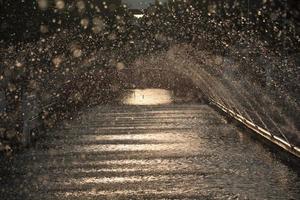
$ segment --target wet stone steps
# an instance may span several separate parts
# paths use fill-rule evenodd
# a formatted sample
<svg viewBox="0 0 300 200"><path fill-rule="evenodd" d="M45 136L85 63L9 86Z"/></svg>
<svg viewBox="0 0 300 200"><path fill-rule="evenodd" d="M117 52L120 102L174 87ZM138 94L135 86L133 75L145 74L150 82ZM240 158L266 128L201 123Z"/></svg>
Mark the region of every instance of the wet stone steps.
<svg viewBox="0 0 300 200"><path fill-rule="evenodd" d="M188 104L178 105L171 105L149 106L105 105L83 111L77 118L64 122L63 126L47 134L35 147L17 155L12 160L3 160L0 165L0 199L119 199L300 199L300 180L299 175L277 160L272 153L240 130L229 124L216 112L206 105Z"/></svg>

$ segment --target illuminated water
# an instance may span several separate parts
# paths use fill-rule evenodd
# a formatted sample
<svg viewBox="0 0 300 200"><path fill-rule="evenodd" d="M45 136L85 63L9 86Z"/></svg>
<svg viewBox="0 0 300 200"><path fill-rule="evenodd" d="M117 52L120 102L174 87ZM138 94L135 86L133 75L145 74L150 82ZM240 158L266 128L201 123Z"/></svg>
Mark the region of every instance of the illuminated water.
<svg viewBox="0 0 300 200"><path fill-rule="evenodd" d="M171 91L166 90L162 89L135 89L133 90L129 90L127 96L126 94L122 101L124 104L131 105L153 105L168 104L173 102Z"/></svg>
<svg viewBox="0 0 300 200"><path fill-rule="evenodd" d="M300 178L298 174L275 158L271 152L256 141L227 122L215 111L206 105L190 104L171 104L171 92L163 90L136 90L134 94L129 94L125 100L129 105L103 105L85 111L76 119L65 122L63 127L52 132L34 148L16 156L11 160L1 162L0 196L4 199L129 199L168 199L172 198L183 199L300 199Z"/></svg>

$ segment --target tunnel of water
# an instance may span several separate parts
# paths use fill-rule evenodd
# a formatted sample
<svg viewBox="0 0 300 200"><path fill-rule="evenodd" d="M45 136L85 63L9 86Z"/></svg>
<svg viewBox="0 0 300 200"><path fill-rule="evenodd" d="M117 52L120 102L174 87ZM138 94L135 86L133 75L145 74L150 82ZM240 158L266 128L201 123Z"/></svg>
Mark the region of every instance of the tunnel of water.
<svg viewBox="0 0 300 200"><path fill-rule="evenodd" d="M38 0L33 2L20 0L13 1L1 0L0 5L0 181L0 197L7 199L93 199L97 198L112 199L160 199L299 199L300 119L299 97L300 3L293 0L230 0L222 1L212 0L134 1Z"/></svg>

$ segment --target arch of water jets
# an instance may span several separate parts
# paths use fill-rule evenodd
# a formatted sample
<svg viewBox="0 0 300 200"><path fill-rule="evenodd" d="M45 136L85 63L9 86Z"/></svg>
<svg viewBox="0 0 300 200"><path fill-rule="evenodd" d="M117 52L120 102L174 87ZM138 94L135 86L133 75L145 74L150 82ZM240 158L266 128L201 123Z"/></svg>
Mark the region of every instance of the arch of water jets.
<svg viewBox="0 0 300 200"><path fill-rule="evenodd" d="M298 49L299 37L294 25L295 21L286 21L288 12L280 2L276 4L266 1L251 4L245 0L245 8L237 4L220 5L213 1L205 7L198 1L173 1L168 5L155 5L145 11L145 16L140 19L134 19L124 11L123 16L116 15L117 26L103 26L102 19L98 17L94 26L102 26L92 30L100 30L95 33L84 32L80 29L62 28L58 32L31 42L14 45L1 44L1 54L3 67L1 71L1 109L4 128L6 124L18 124L16 135L11 131L1 127L1 134L8 138L17 138L25 144L29 143L30 139L42 121L51 126L53 123L47 117L50 112L52 116L57 116L59 112L67 113L75 107L92 104L97 98L96 94L107 95L122 88L118 75L127 66L139 60L144 60L144 64L139 68L146 68L150 65L157 66L189 78L211 104L239 121L252 130L296 156L300 158L299 107L297 96L298 86L297 79L299 72L297 68L296 54L286 56L287 44L291 45L291 52ZM274 40L274 50L269 50L262 40ZM282 53L268 53L277 50L283 46ZM291 84L295 89L283 86L285 82ZM249 5L253 5L253 10L249 9ZM284 23L280 27L277 23ZM277 47L280 41L284 42ZM276 13L272 14L272 8ZM265 36L266 31L270 34Z"/></svg>

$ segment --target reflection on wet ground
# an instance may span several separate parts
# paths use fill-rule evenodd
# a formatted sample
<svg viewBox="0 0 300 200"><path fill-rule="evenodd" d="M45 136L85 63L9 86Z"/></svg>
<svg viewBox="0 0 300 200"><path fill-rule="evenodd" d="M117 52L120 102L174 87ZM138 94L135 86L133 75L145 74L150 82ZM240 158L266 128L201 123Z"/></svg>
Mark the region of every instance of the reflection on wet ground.
<svg viewBox="0 0 300 200"><path fill-rule="evenodd" d="M253 140L232 125L226 123L222 116L206 105L190 104L164 104L167 100L171 99L170 92L166 91L156 94L164 96L158 105L146 105L160 98L154 95L141 98L141 93L129 97L126 101L133 105L103 105L85 111L74 120L66 121L62 127L48 134L44 141L40 141L35 148L16 156L11 160L1 162L0 196L4 199L143 199L168 199L172 198L183 199L300 199L300 178L298 174L274 158L272 154L259 143Z"/></svg>

